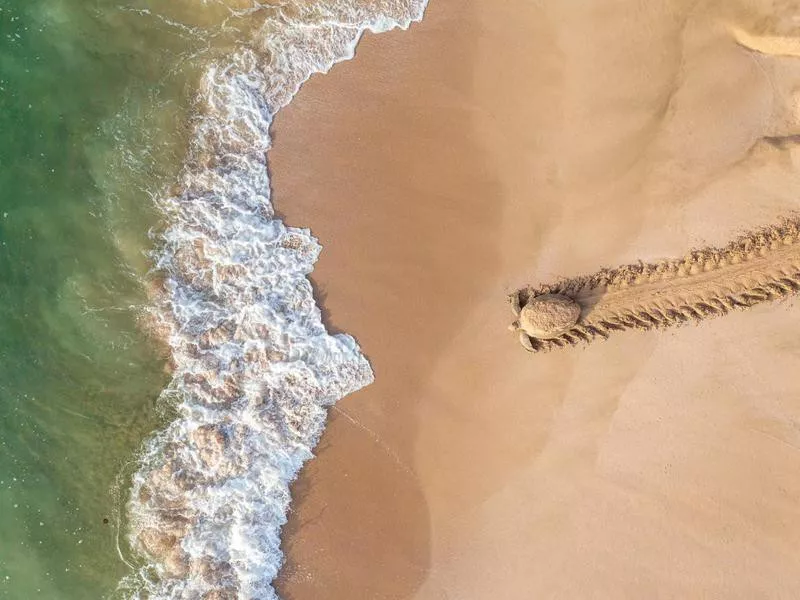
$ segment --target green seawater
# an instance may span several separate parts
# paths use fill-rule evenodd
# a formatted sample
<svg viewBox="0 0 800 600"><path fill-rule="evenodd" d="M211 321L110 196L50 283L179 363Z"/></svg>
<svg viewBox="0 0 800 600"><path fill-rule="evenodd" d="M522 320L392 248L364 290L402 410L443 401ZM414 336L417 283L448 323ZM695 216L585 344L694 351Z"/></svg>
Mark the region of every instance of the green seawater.
<svg viewBox="0 0 800 600"><path fill-rule="evenodd" d="M154 1L112 2L105 0L0 0L0 598L82 600L112 597L119 579L130 572L130 551L125 542L124 504L137 450L146 436L165 420L155 401L167 380L163 358L136 320L147 302L145 282L148 269L149 229L159 223L150 196L174 179L185 151L191 96L207 39L161 11Z"/></svg>

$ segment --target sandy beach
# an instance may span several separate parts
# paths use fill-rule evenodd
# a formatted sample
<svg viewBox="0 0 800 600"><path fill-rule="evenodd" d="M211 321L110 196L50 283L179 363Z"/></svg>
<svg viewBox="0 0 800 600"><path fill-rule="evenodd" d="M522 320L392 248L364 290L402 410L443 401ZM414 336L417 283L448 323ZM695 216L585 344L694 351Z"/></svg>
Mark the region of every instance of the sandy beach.
<svg viewBox="0 0 800 600"><path fill-rule="evenodd" d="M505 296L521 286L597 271L600 267L679 256L694 247L723 244L744 230L772 223L800 207L797 137L800 133L797 2L636 2L632 0L573 2L431 0L425 20L408 31L365 37L354 59L311 79L276 120L270 157L275 206L291 226L309 227L325 247L313 276L330 328L355 335L375 370L376 382L337 404L316 454L294 487L295 504L283 537L287 563L277 587L287 600L553 598L792 598L800 583L800 383L794 376L800 356L800 307L795 299L661 332L628 332L590 346L533 356L523 351L507 327L513 318Z"/></svg>

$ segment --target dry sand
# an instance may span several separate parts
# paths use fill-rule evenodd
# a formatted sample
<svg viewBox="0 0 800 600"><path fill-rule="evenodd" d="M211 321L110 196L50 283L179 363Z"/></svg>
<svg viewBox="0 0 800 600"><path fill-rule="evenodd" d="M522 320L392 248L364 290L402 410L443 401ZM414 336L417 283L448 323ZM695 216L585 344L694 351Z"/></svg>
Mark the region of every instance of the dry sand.
<svg viewBox="0 0 800 600"><path fill-rule="evenodd" d="M585 348L530 356L506 328L511 314L504 297L521 286L631 262L683 255L687 248L723 244L742 232L800 207L798 156L800 63L793 55L800 35L796 2L519 1L432 0L425 21L413 30L366 38L354 60L312 80L278 117L271 160L276 204L292 225L310 226L326 247L314 276L332 325L355 335L372 362L378 381L339 403L315 459L295 487L297 501L284 537L288 563L279 586L287 600L611 598L795 598L800 585L800 332L800 307L792 300L665 332L626 332Z"/></svg>

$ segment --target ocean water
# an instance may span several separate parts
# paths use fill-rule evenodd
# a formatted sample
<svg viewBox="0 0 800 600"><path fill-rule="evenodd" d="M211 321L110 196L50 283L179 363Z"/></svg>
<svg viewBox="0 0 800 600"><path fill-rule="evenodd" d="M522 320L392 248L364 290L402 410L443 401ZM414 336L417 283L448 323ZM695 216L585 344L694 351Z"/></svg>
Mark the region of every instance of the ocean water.
<svg viewBox="0 0 800 600"><path fill-rule="evenodd" d="M185 77L172 73L177 53L191 50L169 27L105 1L65 0L1 0L0 5L0 598L45 598L73 599L101 598L111 593L130 569L120 557L118 540L124 537L125 480L136 467L136 454L143 438L168 418L155 402L167 380L163 359L138 325L148 300L145 276L149 268L150 229L160 220L151 195L179 172L185 150L188 108ZM158 134L169 121L169 137Z"/></svg>
<svg viewBox="0 0 800 600"><path fill-rule="evenodd" d="M271 583L281 565L280 533L290 503L289 484L311 454L325 423L327 406L372 380L372 371L352 337L326 333L307 278L321 248L307 230L286 228L272 213L266 160L271 120L309 76L351 56L362 32L404 27L423 16L424 0L297 0L266 3L249 0L0 0L0 417L0 598L275 599Z"/></svg>

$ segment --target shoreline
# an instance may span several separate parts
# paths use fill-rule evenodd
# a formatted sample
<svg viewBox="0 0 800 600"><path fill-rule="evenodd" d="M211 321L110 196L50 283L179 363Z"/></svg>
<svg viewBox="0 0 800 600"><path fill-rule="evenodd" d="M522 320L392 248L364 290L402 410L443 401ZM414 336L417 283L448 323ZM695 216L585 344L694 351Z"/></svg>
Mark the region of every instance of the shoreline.
<svg viewBox="0 0 800 600"><path fill-rule="evenodd" d="M275 598L272 582L283 561L279 537L290 502L289 486L311 454L325 425L329 405L372 382L374 373L350 335L330 336L322 323L307 278L321 250L305 229L287 227L275 214L269 195L268 151L273 117L308 77L348 58L364 32L403 27L420 18L426 0L413 0L403 5L380 5L373 10L356 3L321 3L319 12L282 7L253 7L252 15L234 52L213 57L203 68L184 168L169 193L153 199L164 218L154 257L164 292L156 306L157 328L168 335L173 372L165 394L176 397L173 420L143 443L127 506L130 543L142 560L137 570L118 584L125 593L171 596Z"/></svg>

